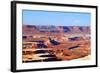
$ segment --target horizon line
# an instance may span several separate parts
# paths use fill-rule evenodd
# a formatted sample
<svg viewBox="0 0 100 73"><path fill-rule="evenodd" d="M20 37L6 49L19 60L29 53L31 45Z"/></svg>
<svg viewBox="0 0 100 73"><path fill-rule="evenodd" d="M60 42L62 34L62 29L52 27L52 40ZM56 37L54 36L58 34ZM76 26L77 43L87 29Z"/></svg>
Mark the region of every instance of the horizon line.
<svg viewBox="0 0 100 73"><path fill-rule="evenodd" d="M33 26L61 26L61 25L37 25L37 24L36 25L33 25L33 24L22 24L22 25L33 25ZM83 26L83 25L66 25L66 26ZM84 26L90 26L90 25L84 25ZM64 26L62 25L62 26ZM65 26L65 25L64 25Z"/></svg>

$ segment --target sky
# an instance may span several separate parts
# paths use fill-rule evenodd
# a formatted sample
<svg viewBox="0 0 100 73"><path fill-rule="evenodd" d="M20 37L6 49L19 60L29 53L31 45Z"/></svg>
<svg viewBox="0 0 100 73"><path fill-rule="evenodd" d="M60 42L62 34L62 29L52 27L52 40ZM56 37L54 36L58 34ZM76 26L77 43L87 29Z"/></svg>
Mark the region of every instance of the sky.
<svg viewBox="0 0 100 73"><path fill-rule="evenodd" d="M91 14L90 13L86 13L72 12L64 12L50 11L43 11L39 10L41 11L37 10L23 10L22 15L22 19L23 25L49 25L64 26L89 26L91 23Z"/></svg>

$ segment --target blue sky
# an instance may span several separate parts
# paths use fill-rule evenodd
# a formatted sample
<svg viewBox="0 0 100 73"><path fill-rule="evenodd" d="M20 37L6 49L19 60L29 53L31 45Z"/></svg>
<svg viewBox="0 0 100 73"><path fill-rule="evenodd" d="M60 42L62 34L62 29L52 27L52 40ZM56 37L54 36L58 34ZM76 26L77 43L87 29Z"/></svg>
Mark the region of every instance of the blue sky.
<svg viewBox="0 0 100 73"><path fill-rule="evenodd" d="M50 25L65 26L89 26L91 23L91 14L89 13L85 13L71 12L62 12L48 11L43 11L29 10L23 10L22 16L23 15L22 17L24 26L25 25Z"/></svg>

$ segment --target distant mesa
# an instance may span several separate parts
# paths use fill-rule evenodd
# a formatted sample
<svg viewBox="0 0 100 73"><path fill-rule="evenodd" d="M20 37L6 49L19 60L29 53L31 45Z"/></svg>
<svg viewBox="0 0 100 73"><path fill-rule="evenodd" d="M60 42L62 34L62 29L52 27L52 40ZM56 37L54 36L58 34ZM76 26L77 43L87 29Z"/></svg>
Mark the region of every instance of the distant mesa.
<svg viewBox="0 0 100 73"><path fill-rule="evenodd" d="M28 33L32 32L30 33L35 32L48 32L57 33L61 32L66 33L86 33L90 34L90 26L60 26L46 25L25 25L21 26L23 27L23 33Z"/></svg>
<svg viewBox="0 0 100 73"><path fill-rule="evenodd" d="M40 31L45 31L52 32L57 31L57 28L54 26L37 26L37 29Z"/></svg>

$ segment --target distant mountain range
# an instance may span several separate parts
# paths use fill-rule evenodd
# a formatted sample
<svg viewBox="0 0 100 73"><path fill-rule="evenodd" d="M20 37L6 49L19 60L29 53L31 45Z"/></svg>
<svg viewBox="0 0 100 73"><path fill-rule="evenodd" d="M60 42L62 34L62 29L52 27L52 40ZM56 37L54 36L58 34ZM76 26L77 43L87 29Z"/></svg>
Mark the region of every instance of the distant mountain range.
<svg viewBox="0 0 100 73"><path fill-rule="evenodd" d="M90 34L90 26L60 26L46 25L24 25L22 26L23 30L22 28L23 32L23 34L26 33L27 34L32 33L36 32L34 33L45 32L58 33L85 33Z"/></svg>

